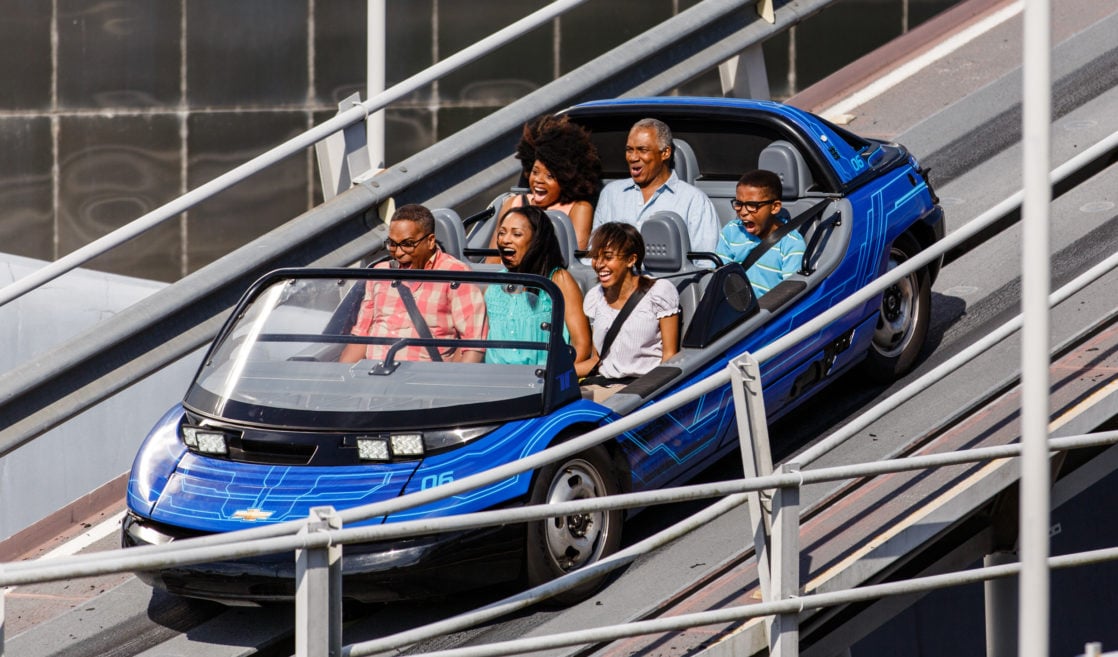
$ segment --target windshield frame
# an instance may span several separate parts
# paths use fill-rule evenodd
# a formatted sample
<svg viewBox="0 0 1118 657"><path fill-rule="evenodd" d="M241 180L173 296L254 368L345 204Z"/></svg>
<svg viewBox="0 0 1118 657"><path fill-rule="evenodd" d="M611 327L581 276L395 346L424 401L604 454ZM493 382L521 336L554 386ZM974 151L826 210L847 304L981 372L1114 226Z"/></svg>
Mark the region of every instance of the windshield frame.
<svg viewBox="0 0 1118 657"><path fill-rule="evenodd" d="M258 427L315 430L373 431L445 428L494 423L539 416L580 397L571 350L563 339L564 306L561 290L551 281L535 275L503 272L394 269L383 268L290 268L270 272L249 287L210 346L189 387L183 403L188 410L213 420ZM276 291L303 281L328 282L349 288L349 292L369 281L404 281L514 286L539 289L552 299L551 328L548 332L546 364L533 370L542 383L542 391L514 397L440 407L358 411L295 409L240 401L220 395L202 383L215 373L215 358L227 362L226 343L235 336L244 340L246 315L262 302L266 313L274 311ZM446 344L446 340L414 338L375 338L349 335L337 324L344 298L320 333L308 333L316 343L395 343L395 349L409 345ZM347 365L352 369L366 373L370 378L391 381L401 362L364 360ZM542 343L485 340L459 341L457 346L528 347ZM300 342L298 332L289 336L264 334L257 326L247 329L256 339L262 335L270 342ZM473 364L408 361L413 370L445 365L450 373ZM529 366L486 364L498 376L503 368L524 368ZM286 359L294 368L312 365L298 359Z"/></svg>

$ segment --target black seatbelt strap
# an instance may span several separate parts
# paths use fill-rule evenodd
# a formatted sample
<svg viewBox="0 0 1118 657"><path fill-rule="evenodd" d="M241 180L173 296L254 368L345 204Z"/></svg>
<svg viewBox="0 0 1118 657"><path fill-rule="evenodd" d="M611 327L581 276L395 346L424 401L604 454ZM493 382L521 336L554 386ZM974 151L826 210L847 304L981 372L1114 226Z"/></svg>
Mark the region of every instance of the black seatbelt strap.
<svg viewBox="0 0 1118 657"><path fill-rule="evenodd" d="M630 296L612 323L603 340L602 348L599 354L598 362L589 374L588 372L588 377L596 375L601 364L605 359L613 342L616 338L622 326L629 316L646 293L649 288L645 288L638 283L638 287Z"/></svg>
<svg viewBox="0 0 1118 657"><path fill-rule="evenodd" d="M833 199L823 199L803 212L780 226L772 233L761 240L759 244L752 249L742 263L743 269L747 270L759 260L763 254L792 231L797 229L816 217Z"/></svg>
<svg viewBox="0 0 1118 657"><path fill-rule="evenodd" d="M422 339L432 339L433 337L426 321L419 310L417 304L411 291L406 284L396 280L393 284L403 301L408 313L417 332ZM441 362L443 359L437 348L433 345L427 345L427 350L432 361L437 361Z"/></svg>

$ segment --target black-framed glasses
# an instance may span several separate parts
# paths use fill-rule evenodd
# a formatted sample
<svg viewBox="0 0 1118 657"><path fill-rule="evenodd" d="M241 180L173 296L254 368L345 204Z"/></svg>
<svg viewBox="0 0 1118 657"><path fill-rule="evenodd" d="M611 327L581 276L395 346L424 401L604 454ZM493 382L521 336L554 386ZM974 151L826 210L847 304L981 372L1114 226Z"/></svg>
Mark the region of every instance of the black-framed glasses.
<svg viewBox="0 0 1118 657"><path fill-rule="evenodd" d="M731 199L730 202L731 206L735 212L739 212L744 208L751 214L759 211L763 207L774 203L779 199L771 199L763 201L741 201L737 199Z"/></svg>
<svg viewBox="0 0 1118 657"><path fill-rule="evenodd" d="M385 240L384 245L387 250L392 250L399 248L406 252L411 252L425 239L431 235L431 232L418 238L405 240L398 242L389 238Z"/></svg>

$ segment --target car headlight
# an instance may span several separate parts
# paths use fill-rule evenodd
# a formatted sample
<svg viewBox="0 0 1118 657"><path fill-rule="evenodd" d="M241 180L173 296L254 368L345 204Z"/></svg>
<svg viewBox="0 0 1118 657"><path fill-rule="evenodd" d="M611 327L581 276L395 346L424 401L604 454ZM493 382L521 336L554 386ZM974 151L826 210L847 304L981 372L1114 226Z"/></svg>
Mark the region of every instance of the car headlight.
<svg viewBox="0 0 1118 657"><path fill-rule="evenodd" d="M183 443L193 451L210 455L228 455L228 449L225 432L203 427L198 427L183 425L182 430Z"/></svg>
<svg viewBox="0 0 1118 657"><path fill-rule="evenodd" d="M395 459L414 459L463 445L492 431L496 426L486 426L463 429L398 433L349 437L344 439L343 446L356 447L360 461L389 461Z"/></svg>
<svg viewBox="0 0 1118 657"><path fill-rule="evenodd" d="M390 458L388 443L384 438L359 437L356 439L359 460L382 461L388 461Z"/></svg>
<svg viewBox="0 0 1118 657"><path fill-rule="evenodd" d="M390 436L392 451L394 455L401 456L422 456L425 450L424 445L423 435L418 433L407 433L405 434L394 434Z"/></svg>
<svg viewBox="0 0 1118 657"><path fill-rule="evenodd" d="M419 433L402 433L385 436L359 436L356 440L359 460L369 461L387 461L394 457L405 458L416 458L421 457L425 454L423 436Z"/></svg>

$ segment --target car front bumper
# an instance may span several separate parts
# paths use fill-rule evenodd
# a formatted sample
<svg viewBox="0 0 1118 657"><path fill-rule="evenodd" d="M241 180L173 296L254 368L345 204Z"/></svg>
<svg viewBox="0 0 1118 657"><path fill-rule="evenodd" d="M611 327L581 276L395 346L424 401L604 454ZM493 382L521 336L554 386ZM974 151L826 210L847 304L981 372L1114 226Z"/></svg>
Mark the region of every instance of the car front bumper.
<svg viewBox="0 0 1118 657"><path fill-rule="evenodd" d="M520 524L377 543L342 545L343 598L365 602L382 602L433 597L466 590L481 589L518 580L523 566L525 532ZM245 603L287 602L294 599L296 582L294 552L248 558L171 567L137 573L148 584L182 596L220 601L228 604ZM205 534L164 525L129 512L122 523L122 546L127 547L167 543Z"/></svg>

